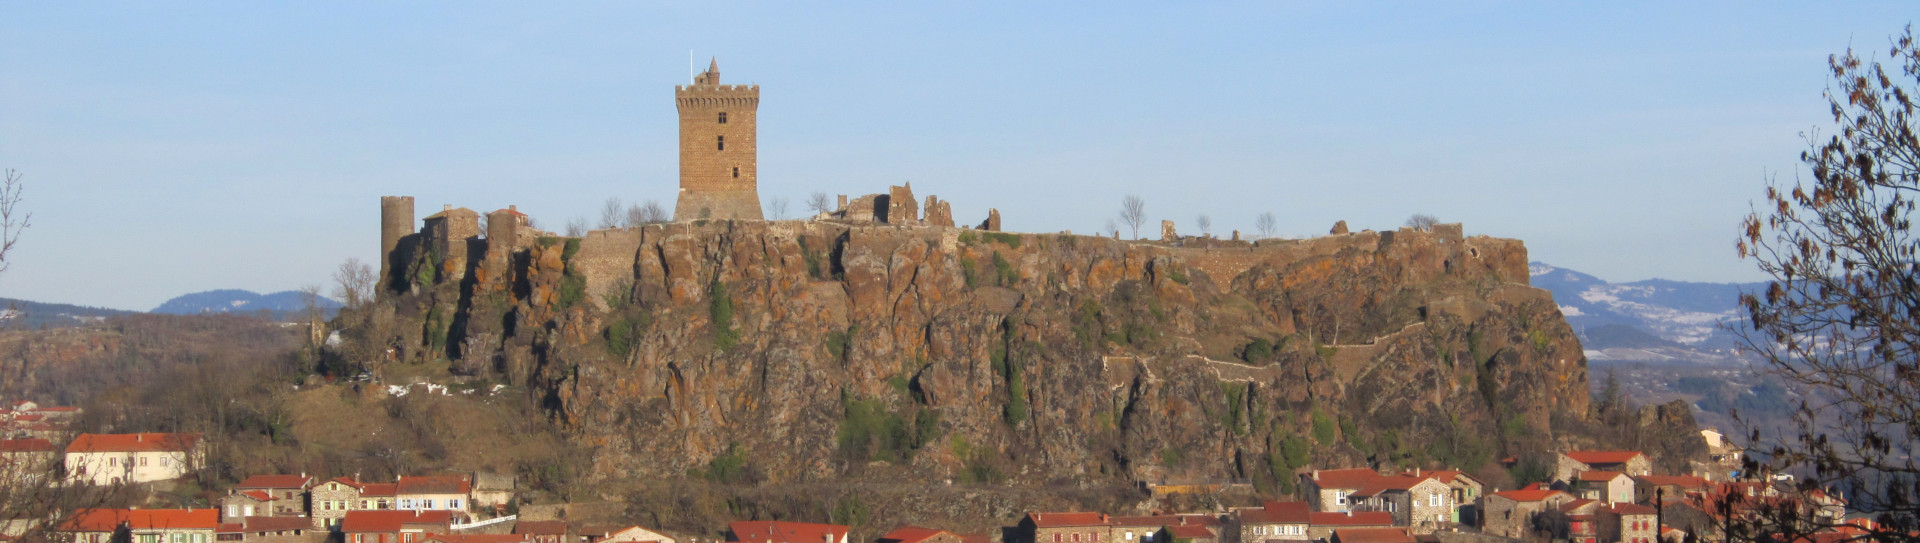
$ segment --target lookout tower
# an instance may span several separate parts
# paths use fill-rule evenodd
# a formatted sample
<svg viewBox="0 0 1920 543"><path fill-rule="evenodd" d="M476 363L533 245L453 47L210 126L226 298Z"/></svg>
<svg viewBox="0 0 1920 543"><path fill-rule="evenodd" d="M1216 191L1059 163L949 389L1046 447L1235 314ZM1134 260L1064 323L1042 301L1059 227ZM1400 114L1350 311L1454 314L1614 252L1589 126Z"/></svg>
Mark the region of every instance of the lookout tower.
<svg viewBox="0 0 1920 543"><path fill-rule="evenodd" d="M680 187L673 220L724 219L763 220L763 215L757 193L757 109L760 88L756 85L721 85L716 58L707 71L695 77L692 85L676 86L676 99L680 124Z"/></svg>

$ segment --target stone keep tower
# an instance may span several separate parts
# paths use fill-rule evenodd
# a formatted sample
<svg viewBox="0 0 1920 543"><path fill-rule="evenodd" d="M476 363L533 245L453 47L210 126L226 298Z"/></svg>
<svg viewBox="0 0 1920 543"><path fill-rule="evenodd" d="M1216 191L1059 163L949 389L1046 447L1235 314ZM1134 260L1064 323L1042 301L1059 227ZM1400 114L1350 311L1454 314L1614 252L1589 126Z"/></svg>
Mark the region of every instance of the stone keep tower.
<svg viewBox="0 0 1920 543"><path fill-rule="evenodd" d="M673 220L724 219L763 220L763 215L757 193L757 109L760 88L756 85L722 85L715 59L708 70L695 78L692 86L676 86L676 100L680 124L680 188Z"/></svg>
<svg viewBox="0 0 1920 543"><path fill-rule="evenodd" d="M382 222L381 233L380 288L375 291L383 291L394 279L392 275L396 266L403 266L406 262L395 262L407 257L396 253L403 239L414 233L414 199L410 196L381 196L381 210Z"/></svg>

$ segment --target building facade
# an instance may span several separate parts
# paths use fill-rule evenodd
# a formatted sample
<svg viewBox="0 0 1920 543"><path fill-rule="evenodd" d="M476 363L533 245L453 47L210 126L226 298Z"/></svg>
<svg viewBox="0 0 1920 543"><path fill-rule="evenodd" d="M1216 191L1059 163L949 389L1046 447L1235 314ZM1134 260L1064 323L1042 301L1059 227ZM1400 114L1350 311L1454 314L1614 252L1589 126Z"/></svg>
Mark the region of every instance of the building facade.
<svg viewBox="0 0 1920 543"><path fill-rule="evenodd" d="M680 142L680 189L673 217L675 222L708 219L763 220L763 215L757 193L757 108L760 95L758 85L722 85L716 59L707 71L695 77L693 85L676 86L676 103L679 114Z"/></svg>

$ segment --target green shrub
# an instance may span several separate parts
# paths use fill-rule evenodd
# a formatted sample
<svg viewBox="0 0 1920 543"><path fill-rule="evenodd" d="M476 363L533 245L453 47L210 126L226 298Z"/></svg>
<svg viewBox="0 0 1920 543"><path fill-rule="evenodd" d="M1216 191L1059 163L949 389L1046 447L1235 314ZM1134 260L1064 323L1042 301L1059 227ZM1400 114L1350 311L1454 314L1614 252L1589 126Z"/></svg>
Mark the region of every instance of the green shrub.
<svg viewBox="0 0 1920 543"><path fill-rule="evenodd" d="M716 347L722 350L729 348L739 341L739 331L734 328L733 324L734 310L728 290L724 283L717 280L710 285L708 294L710 302L709 308L715 336Z"/></svg>
<svg viewBox="0 0 1920 543"><path fill-rule="evenodd" d="M1175 267L1169 270L1168 277L1175 282L1182 285L1189 285L1190 281L1183 269Z"/></svg>
<svg viewBox="0 0 1920 543"><path fill-rule="evenodd" d="M799 237L799 243L802 256L806 266L809 276L816 279L824 279L822 261L822 255L816 252L810 248L805 237Z"/></svg>
<svg viewBox="0 0 1920 543"><path fill-rule="evenodd" d="M580 249L582 238L574 238L570 237L566 239L561 258L563 262L570 262Z"/></svg>
<svg viewBox="0 0 1920 543"><path fill-rule="evenodd" d="M1005 420L1011 425L1017 426L1028 417L1028 409L1026 395L1026 389L1021 371L1009 363L1007 379L1009 392L1009 400L1004 411Z"/></svg>
<svg viewBox="0 0 1920 543"><path fill-rule="evenodd" d="M992 256L992 264L995 268L997 284L1004 287L1010 287L1016 284L1020 277L1017 270L1013 268L1009 261L1003 258L998 252L994 252Z"/></svg>
<svg viewBox="0 0 1920 543"><path fill-rule="evenodd" d="M613 322L605 332L606 347L609 354L619 359L624 360L629 356L640 337L650 327L652 318L650 313L642 311L624 316Z"/></svg>
<svg viewBox="0 0 1920 543"><path fill-rule="evenodd" d="M967 288L977 288L979 280L976 262L970 257L962 256L960 260L964 281Z"/></svg>
<svg viewBox="0 0 1920 543"><path fill-rule="evenodd" d="M559 292L559 308L569 308L586 297L586 279L583 275L569 271L565 274L561 280Z"/></svg>
<svg viewBox="0 0 1920 543"><path fill-rule="evenodd" d="M965 231L958 235L958 242L963 245L975 243L977 241L977 237L972 231Z"/></svg>
<svg viewBox="0 0 1920 543"><path fill-rule="evenodd" d="M1242 350L1242 359L1248 362L1263 362L1271 360L1274 354L1273 344L1264 338L1257 338L1245 346Z"/></svg>
<svg viewBox="0 0 1920 543"><path fill-rule="evenodd" d="M1339 427L1343 438L1350 444L1356 447L1364 450L1363 446L1365 442L1361 440L1356 425L1352 419L1343 416L1339 418Z"/></svg>
<svg viewBox="0 0 1920 543"><path fill-rule="evenodd" d="M1015 249L1020 247L1023 237L1017 234L998 232L985 232L981 235L989 241L1003 244Z"/></svg>
<svg viewBox="0 0 1920 543"><path fill-rule="evenodd" d="M1186 460L1186 456L1185 451L1177 447L1166 447L1160 453L1160 457L1162 465L1170 467L1182 466Z"/></svg>
<svg viewBox="0 0 1920 543"><path fill-rule="evenodd" d="M1296 436L1288 436L1281 444L1281 451L1289 471L1295 468L1306 466L1310 460L1310 448L1306 440Z"/></svg>
<svg viewBox="0 0 1920 543"><path fill-rule="evenodd" d="M870 515L870 510L866 503L855 495L850 494L839 499L830 513L829 521L833 523L854 526L860 526L865 524Z"/></svg>
<svg viewBox="0 0 1920 543"><path fill-rule="evenodd" d="M927 409L920 410L910 424L897 413L889 409L887 403L879 399L853 399L843 393L843 419L837 437L841 453L850 459L857 461L878 460L892 462L901 462L910 459L914 453L939 436L939 414Z"/></svg>
<svg viewBox="0 0 1920 543"><path fill-rule="evenodd" d="M703 473L704 478L714 482L729 484L741 482L745 478L747 458L743 451L739 450L737 444L730 444L726 453L717 456L709 462Z"/></svg>
<svg viewBox="0 0 1920 543"><path fill-rule="evenodd" d="M1245 427L1245 415L1244 410L1247 387L1246 383L1234 382L1221 382L1220 387L1228 403L1225 423L1235 435L1244 435L1248 432Z"/></svg>
<svg viewBox="0 0 1920 543"><path fill-rule="evenodd" d="M1316 442L1323 446L1332 445L1337 437L1335 433L1335 423L1321 410L1317 408L1311 414L1312 433Z"/></svg>

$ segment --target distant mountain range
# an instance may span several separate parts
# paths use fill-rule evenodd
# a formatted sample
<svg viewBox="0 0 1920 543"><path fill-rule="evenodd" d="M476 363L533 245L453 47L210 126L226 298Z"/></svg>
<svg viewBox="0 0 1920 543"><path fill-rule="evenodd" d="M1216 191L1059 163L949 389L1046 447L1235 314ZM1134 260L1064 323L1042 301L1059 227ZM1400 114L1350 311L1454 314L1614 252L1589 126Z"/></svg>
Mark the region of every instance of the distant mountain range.
<svg viewBox="0 0 1920 543"><path fill-rule="evenodd" d="M1731 362L1737 338L1722 326L1743 319L1737 299L1741 292L1764 289L1766 283L1699 283L1655 279L1625 283L1613 283L1573 270L1533 261L1530 265L1531 285L1551 291L1567 320L1580 337L1590 360L1684 361L1711 364Z"/></svg>
<svg viewBox="0 0 1920 543"><path fill-rule="evenodd" d="M258 313L264 309L275 319L285 321L301 318L306 309L302 294L297 291L285 291L262 295L247 290L225 289L183 295L172 299L153 309L150 313L187 315L215 313ZM5 298L0 298L0 326L26 328L78 326L100 322L111 316L140 312ZM317 301L330 319L342 305L337 302L321 296Z"/></svg>
<svg viewBox="0 0 1920 543"><path fill-rule="evenodd" d="M262 295L247 290L223 289L183 295L172 299L153 309L152 313L185 315L215 313L255 313L265 310L270 311L278 318L300 313L306 310L303 294L297 291L283 291ZM317 304L331 314L342 305L325 297L318 297Z"/></svg>

